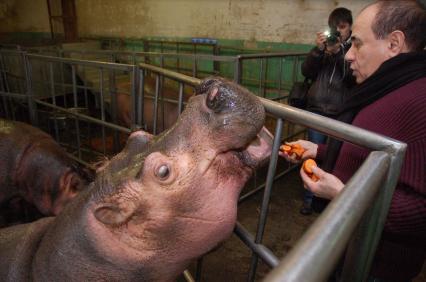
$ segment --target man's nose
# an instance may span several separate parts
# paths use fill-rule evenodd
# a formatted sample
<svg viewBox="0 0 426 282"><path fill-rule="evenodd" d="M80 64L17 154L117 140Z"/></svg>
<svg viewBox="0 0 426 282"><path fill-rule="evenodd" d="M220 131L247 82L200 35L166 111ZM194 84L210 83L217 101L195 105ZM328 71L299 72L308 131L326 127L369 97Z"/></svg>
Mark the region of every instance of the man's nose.
<svg viewBox="0 0 426 282"><path fill-rule="evenodd" d="M349 62L352 62L354 60L353 49L354 48L352 45L345 55L344 59Z"/></svg>

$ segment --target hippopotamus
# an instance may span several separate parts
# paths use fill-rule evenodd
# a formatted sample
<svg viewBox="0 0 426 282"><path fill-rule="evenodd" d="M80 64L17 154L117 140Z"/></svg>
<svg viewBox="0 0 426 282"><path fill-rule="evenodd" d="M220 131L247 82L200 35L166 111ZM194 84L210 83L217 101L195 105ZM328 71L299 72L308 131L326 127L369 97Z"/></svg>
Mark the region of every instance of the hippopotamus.
<svg viewBox="0 0 426 282"><path fill-rule="evenodd" d="M172 281L182 273L191 261L214 248L231 235L236 219L238 197L245 184L257 167L265 163L271 152L271 136L263 126L265 115L264 107L258 98L241 86L221 78L210 78L203 80L191 98L176 124L158 136L152 136L142 131L132 133L124 149L99 170L93 183L73 200L57 217L45 218L29 224L15 226L0 230L0 276L10 281Z"/></svg>
<svg viewBox="0 0 426 282"><path fill-rule="evenodd" d="M93 176L91 171L83 167L68 155L51 136L39 129L25 123L0 119L0 207L7 206L12 199L16 202L16 198L22 198L28 203L36 207L41 214L47 216L58 215L69 201L75 197L92 180ZM2 219L7 222L7 218ZM17 206L13 204L10 206Z"/></svg>

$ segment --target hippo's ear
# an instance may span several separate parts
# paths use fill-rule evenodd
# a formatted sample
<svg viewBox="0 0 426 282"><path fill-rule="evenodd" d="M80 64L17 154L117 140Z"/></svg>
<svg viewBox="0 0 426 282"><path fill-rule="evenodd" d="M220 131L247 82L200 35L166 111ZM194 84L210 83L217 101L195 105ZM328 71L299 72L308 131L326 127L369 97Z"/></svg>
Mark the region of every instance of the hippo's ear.
<svg viewBox="0 0 426 282"><path fill-rule="evenodd" d="M118 226L123 224L127 222L133 213L134 212L130 209L125 209L114 203L109 203L101 206L97 208L96 209L94 213L96 219L106 225Z"/></svg>
<svg viewBox="0 0 426 282"><path fill-rule="evenodd" d="M85 187L84 183L80 176L75 172L71 170L70 170L63 174L59 180L60 190L64 192L66 191L71 192L77 192L81 190Z"/></svg>

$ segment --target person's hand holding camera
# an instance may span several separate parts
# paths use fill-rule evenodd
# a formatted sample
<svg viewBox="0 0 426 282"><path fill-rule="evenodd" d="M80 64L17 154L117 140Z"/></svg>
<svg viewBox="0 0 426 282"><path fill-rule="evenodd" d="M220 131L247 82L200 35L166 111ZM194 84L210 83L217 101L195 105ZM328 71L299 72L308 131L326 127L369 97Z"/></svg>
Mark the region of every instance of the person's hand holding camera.
<svg viewBox="0 0 426 282"><path fill-rule="evenodd" d="M316 46L317 46L319 50L324 51L326 47L326 38L327 38L324 32L317 32L316 37Z"/></svg>

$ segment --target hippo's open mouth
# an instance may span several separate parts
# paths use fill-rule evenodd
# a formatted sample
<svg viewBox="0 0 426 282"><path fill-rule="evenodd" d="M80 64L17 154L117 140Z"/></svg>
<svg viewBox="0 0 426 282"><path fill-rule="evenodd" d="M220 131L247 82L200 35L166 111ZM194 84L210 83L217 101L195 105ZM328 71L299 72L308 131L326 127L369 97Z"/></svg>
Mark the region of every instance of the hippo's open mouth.
<svg viewBox="0 0 426 282"><path fill-rule="evenodd" d="M240 174L242 169L250 175L257 168L263 165L268 159L271 153L272 143L273 137L271 133L264 127L263 127L257 135L247 146L243 148L230 150L222 153L217 156L217 159L226 163L227 170L232 169L228 173L238 170Z"/></svg>

